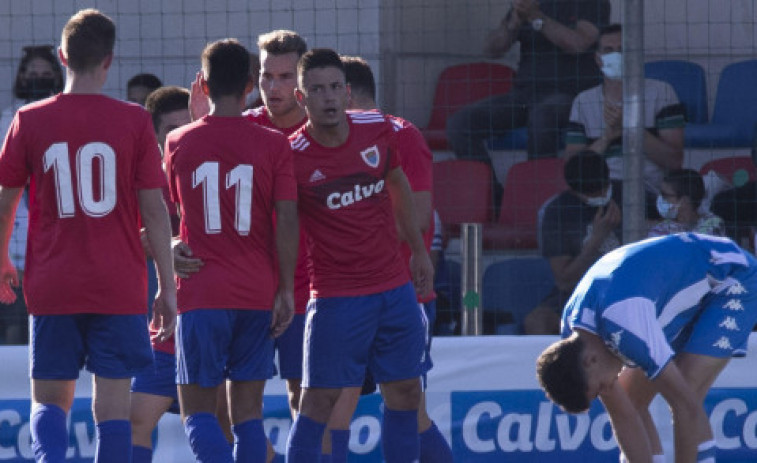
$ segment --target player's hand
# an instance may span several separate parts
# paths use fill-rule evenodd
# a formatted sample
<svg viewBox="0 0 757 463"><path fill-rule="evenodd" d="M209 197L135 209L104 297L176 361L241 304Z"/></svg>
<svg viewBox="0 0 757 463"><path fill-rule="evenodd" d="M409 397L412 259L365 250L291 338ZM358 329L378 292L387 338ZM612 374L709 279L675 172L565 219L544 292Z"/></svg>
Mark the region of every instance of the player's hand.
<svg viewBox="0 0 757 463"><path fill-rule="evenodd" d="M16 294L12 287L19 287L19 281L17 271L15 267L10 260L6 257L0 265L0 302L7 305L16 301Z"/></svg>
<svg viewBox="0 0 757 463"><path fill-rule="evenodd" d="M166 341L175 331L177 316L176 286L168 289L159 289L153 307L153 317L151 321L151 326L156 333L152 337L152 339L161 342Z"/></svg>
<svg viewBox="0 0 757 463"><path fill-rule="evenodd" d="M210 113L210 104L208 96L203 91L200 81L201 71L198 71L195 79L190 86L190 91L189 108L191 120L195 121Z"/></svg>
<svg viewBox="0 0 757 463"><path fill-rule="evenodd" d="M277 337L284 333L291 323L294 316L294 300L293 291L279 289L276 293L272 312L271 333L272 337Z"/></svg>
<svg viewBox="0 0 757 463"><path fill-rule="evenodd" d="M522 20L530 20L537 16L540 11L540 6L538 0L514 0L513 5L514 10Z"/></svg>
<svg viewBox="0 0 757 463"><path fill-rule="evenodd" d="M204 264L201 259L193 257L193 253L189 245L178 239L172 241L172 248L174 263L174 268L176 276L180 278L189 278L192 274L197 273Z"/></svg>
<svg viewBox="0 0 757 463"><path fill-rule="evenodd" d="M434 275L434 269L428 254L425 252L420 255L413 254L410 260L410 269L413 283L417 294L422 297L429 295L433 291Z"/></svg>

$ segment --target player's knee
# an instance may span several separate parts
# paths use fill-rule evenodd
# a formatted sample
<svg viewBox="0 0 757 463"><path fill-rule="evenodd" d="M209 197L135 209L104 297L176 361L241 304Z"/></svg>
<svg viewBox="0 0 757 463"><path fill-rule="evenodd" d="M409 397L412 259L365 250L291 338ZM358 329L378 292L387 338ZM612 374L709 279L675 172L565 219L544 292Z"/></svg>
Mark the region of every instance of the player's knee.
<svg viewBox="0 0 757 463"><path fill-rule="evenodd" d="M382 383L381 388L382 395L386 404L390 409L397 410L414 410L418 409L421 397L421 387L419 378Z"/></svg>

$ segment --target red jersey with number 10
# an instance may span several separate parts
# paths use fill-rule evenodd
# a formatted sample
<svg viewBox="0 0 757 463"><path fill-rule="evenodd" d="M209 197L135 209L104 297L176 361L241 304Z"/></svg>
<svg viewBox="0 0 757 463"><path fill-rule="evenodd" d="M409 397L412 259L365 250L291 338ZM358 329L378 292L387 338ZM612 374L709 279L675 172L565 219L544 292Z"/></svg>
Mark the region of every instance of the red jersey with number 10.
<svg viewBox="0 0 757 463"><path fill-rule="evenodd" d="M271 310L277 285L277 274L274 260L275 246L272 217L276 201L297 200L296 188L292 168L292 152L283 134L259 126L242 117L223 117L205 116L200 120L172 131L167 138L167 169L172 197L181 207L180 237L204 263L199 272L186 279L178 279L178 308L180 313L195 309L238 309Z"/></svg>
<svg viewBox="0 0 757 463"><path fill-rule="evenodd" d="M139 237L139 212L137 190L162 188L166 181L161 166L160 154L149 114L139 106L96 94L60 94L23 107L17 113L7 135L0 157L0 185L13 188L23 187L30 177L29 231L24 284L24 291L29 312L34 315L47 315L89 313L112 314L146 314L146 271L144 254Z"/></svg>
<svg viewBox="0 0 757 463"><path fill-rule="evenodd" d="M339 147L326 147L319 144L302 128L289 137L294 153L294 164L298 187L300 219L307 234L311 280L311 295L317 297L354 296L374 294L397 287L409 281L409 275L400 253L391 199L384 183L389 171L400 166L394 129L382 114L367 112L348 112L349 134L347 141Z"/></svg>

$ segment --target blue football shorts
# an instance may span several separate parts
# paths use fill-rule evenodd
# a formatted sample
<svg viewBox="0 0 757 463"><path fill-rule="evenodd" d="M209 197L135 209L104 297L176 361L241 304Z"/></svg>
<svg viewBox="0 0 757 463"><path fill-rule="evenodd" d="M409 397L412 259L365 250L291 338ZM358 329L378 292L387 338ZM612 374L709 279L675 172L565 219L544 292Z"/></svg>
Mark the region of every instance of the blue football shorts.
<svg viewBox="0 0 757 463"><path fill-rule="evenodd" d="M33 379L48 380L72 380L78 378L80 369L84 367L93 374L104 378L117 379L131 378L152 364L153 358L149 337L146 315L72 314L74 315L53 315L31 316L31 331L30 374Z"/></svg>
<svg viewBox="0 0 757 463"><path fill-rule="evenodd" d="M423 361L425 345L425 315L418 305L413 286L408 283L397 288L380 293L365 296L320 298L310 300L305 327L304 352L303 387L340 388L362 386L367 368L378 383L409 379L419 377L423 372Z"/></svg>
<svg viewBox="0 0 757 463"><path fill-rule="evenodd" d="M293 319L290 325L285 332L274 340L274 347L278 356L278 369L274 364L275 373L279 374L281 378L286 380L302 378L303 350L303 340L306 314L295 314Z"/></svg>
<svg viewBox="0 0 757 463"><path fill-rule="evenodd" d="M234 381L254 381L270 379L273 375L273 339L270 333L272 316L269 310L208 309L198 309L179 314L176 335L176 354L177 358L176 377L176 384L194 384L204 387L216 387L226 379Z"/></svg>
<svg viewBox="0 0 757 463"><path fill-rule="evenodd" d="M171 413L179 413L179 409L178 396L176 382L176 356L168 353L156 350L154 353L154 365L145 369L134 377L131 384L131 391L136 392L172 398L173 402L168 410Z"/></svg>
<svg viewBox="0 0 757 463"><path fill-rule="evenodd" d="M735 356L742 357L746 355L748 339L757 320L757 291L746 289L747 284L736 283L719 292L709 294L701 301L702 309L696 318L683 330L681 335L672 343L674 350L720 358Z"/></svg>

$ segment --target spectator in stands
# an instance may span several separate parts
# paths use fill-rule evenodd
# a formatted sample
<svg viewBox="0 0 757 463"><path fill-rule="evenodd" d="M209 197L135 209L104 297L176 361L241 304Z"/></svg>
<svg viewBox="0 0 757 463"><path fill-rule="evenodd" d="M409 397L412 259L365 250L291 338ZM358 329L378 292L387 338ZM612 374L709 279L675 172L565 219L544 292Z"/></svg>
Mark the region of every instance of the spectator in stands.
<svg viewBox="0 0 757 463"><path fill-rule="evenodd" d="M526 334L558 334L562 309L573 290L586 271L598 258L621 244L621 210L613 199L613 188L610 182L607 163L601 156L587 149L575 155L565 163L564 173L569 189L548 202L544 207L541 223L540 244L542 255L548 259L554 275L555 287L548 297L525 317L524 330Z"/></svg>
<svg viewBox="0 0 757 463"><path fill-rule="evenodd" d="M7 344L26 344L28 340L28 313L22 292L24 264L26 253L28 218L28 188L25 188L17 208L9 245L11 261L18 271L19 285L13 288L17 296L14 303L7 305L0 303L0 340ZM17 70L13 88L14 97L25 104L45 98L62 91L64 82L62 69L54 53L53 47L49 45L27 46L22 49L23 54ZM0 117L0 136L4 137L16 112L18 105L14 104L3 111Z"/></svg>
<svg viewBox="0 0 757 463"><path fill-rule="evenodd" d="M616 23L602 29L595 58L605 77L603 83L579 94L573 102L566 139L566 156L570 157L581 150L588 149L603 155L606 159L610 170L610 177L616 189L620 194L623 175L622 138L623 123L622 116L622 49L621 26ZM645 107L644 122L646 129L644 140L644 150L646 158L644 173L648 216L657 218L654 205L663 176L667 170L681 169L683 160L685 109L679 102L673 87L661 81L645 79Z"/></svg>
<svg viewBox="0 0 757 463"><path fill-rule="evenodd" d="M663 220L650 228L648 236L661 236L681 232L690 231L718 236L725 236L723 219L710 212L708 204L702 204L705 197L705 187L702 177L697 171L689 169L679 169L670 172L665 176L660 186L660 194L657 198L657 210Z"/></svg>
<svg viewBox="0 0 757 463"><path fill-rule="evenodd" d="M712 201L712 209L715 214L724 219L727 234L743 247L750 250L754 253L757 252L757 182L750 180L743 185L717 193ZM757 136L755 136L751 153L752 161L757 164Z"/></svg>
<svg viewBox="0 0 757 463"><path fill-rule="evenodd" d="M155 75L147 73L143 73L133 76L127 83L127 100L144 106L148 95L153 91L162 86L161 80Z"/></svg>
<svg viewBox="0 0 757 463"><path fill-rule="evenodd" d="M492 97L467 106L451 116L447 123L447 134L450 145L458 157L491 163L484 143L487 138L504 134L511 129L528 126L528 153L530 158L557 156L561 140L560 130L566 126L571 103L578 93L599 83L599 73L591 53L601 28L609 22L610 2L605 0L514 0L510 9L499 25L488 37L484 51L492 58L499 58L509 51L516 41L520 41L520 59L514 87L509 93ZM495 190L495 201L499 201L499 196Z"/></svg>

